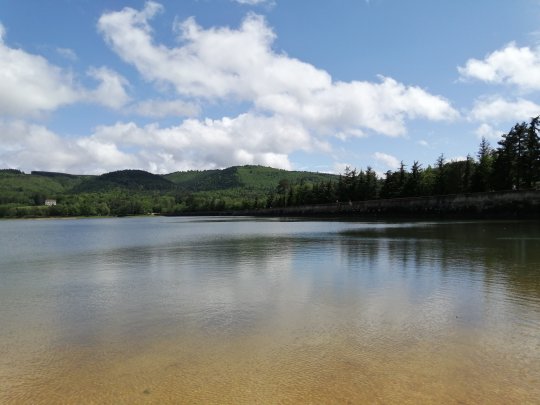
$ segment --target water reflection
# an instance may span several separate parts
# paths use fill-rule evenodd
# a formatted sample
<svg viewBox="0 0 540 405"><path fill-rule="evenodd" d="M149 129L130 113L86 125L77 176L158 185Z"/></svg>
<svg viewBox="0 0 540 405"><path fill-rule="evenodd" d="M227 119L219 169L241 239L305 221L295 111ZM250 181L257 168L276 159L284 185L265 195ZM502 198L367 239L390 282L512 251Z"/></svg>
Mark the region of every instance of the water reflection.
<svg viewBox="0 0 540 405"><path fill-rule="evenodd" d="M345 245L354 245L355 240L372 240L378 244L371 251L374 255L385 249L391 258L397 261L396 265L404 269L411 268L417 271L424 269L437 269L443 272L454 272L475 273L479 277L485 278L486 283L493 282L505 284L508 288L517 289L523 293L523 298L536 300L540 293L540 227L539 223L509 222L466 222L460 223L408 224L404 226L350 230L342 233L352 239L345 239ZM344 248L348 255L354 252L354 246L352 250ZM387 244L383 249L382 243Z"/></svg>
<svg viewBox="0 0 540 405"><path fill-rule="evenodd" d="M74 386L56 399L75 403L91 391L98 402L129 398L138 402L147 380L160 387L153 399L176 402L180 395L188 402L352 402L400 399L415 402L491 399L496 402L537 398L540 379L540 239L539 224L516 222L412 223L362 223L205 220L199 219L145 219L93 222L40 221L37 226L53 239L38 244L35 253L17 261L24 248L12 245L0 258L0 325L0 347L7 355L0 359L0 400L49 398L67 384ZM19 240L37 238L30 221L9 222L10 232L20 232ZM488 395L503 383L508 396ZM8 236L0 227L0 242L7 241ZM95 392L96 381L105 389ZM468 389L471 378L476 388Z"/></svg>

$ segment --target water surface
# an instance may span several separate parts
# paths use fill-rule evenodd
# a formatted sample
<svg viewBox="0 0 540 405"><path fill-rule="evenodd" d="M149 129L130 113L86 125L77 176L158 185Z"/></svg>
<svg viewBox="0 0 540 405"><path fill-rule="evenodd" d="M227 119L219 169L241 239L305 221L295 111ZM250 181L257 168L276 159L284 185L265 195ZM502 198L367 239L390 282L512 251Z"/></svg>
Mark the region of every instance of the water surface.
<svg viewBox="0 0 540 405"><path fill-rule="evenodd" d="M128 218L112 219L0 221L0 403L366 403L539 403L540 394L540 222L449 222L381 223L233 218Z"/></svg>

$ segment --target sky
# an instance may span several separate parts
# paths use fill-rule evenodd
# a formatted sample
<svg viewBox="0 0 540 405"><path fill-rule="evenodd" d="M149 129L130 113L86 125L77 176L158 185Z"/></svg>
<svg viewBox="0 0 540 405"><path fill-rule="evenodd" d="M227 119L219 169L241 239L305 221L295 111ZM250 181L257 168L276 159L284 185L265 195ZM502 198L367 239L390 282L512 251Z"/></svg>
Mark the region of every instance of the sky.
<svg viewBox="0 0 540 405"><path fill-rule="evenodd" d="M347 166L359 169L373 168L379 175L398 168L401 161L409 168L415 160L427 168L442 154L448 162L476 154L482 136L495 147L499 138L515 124L540 114L540 0L178 0L174 1L80 0L0 0L0 168L54 171L81 174L97 174L124 169L142 169L154 173L223 168L235 165L254 164L286 169L339 173Z"/></svg>

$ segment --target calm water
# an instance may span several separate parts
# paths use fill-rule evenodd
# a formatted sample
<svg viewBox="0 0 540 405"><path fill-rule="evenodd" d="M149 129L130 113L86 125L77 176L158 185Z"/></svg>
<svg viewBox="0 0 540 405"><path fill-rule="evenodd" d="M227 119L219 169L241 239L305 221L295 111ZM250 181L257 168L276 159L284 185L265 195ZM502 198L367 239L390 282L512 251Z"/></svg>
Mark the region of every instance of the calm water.
<svg viewBox="0 0 540 405"><path fill-rule="evenodd" d="M284 221L231 218L134 218L111 219L0 221L0 403L306 403L540 403L540 222L381 223Z"/></svg>

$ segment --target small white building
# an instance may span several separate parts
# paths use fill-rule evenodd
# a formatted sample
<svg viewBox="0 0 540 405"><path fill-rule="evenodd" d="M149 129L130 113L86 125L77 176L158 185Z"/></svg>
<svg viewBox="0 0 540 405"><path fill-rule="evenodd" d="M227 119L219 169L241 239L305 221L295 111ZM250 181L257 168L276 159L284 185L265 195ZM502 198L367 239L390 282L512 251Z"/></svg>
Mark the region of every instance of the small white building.
<svg viewBox="0 0 540 405"><path fill-rule="evenodd" d="M44 203L46 207L47 206L56 206L57 203L55 199L46 199Z"/></svg>

